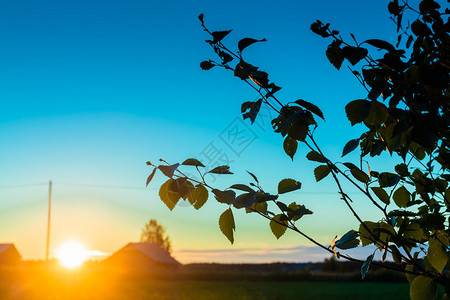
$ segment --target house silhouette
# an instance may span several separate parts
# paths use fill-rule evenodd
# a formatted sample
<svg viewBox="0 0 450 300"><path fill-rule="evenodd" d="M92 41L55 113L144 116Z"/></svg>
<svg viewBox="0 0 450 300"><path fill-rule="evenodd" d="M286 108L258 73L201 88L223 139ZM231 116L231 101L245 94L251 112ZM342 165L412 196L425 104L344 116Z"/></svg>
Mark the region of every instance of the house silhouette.
<svg viewBox="0 0 450 300"><path fill-rule="evenodd" d="M129 243L105 259L104 263L109 266L118 267L118 268L139 270L161 268L171 268L179 266L181 264L171 256L170 253L161 248L158 244L142 242L140 243Z"/></svg>
<svg viewBox="0 0 450 300"><path fill-rule="evenodd" d="M20 262L22 258L20 254L14 245L15 244L9 243L3 243L1 244L0 245L0 266L11 265L17 264Z"/></svg>

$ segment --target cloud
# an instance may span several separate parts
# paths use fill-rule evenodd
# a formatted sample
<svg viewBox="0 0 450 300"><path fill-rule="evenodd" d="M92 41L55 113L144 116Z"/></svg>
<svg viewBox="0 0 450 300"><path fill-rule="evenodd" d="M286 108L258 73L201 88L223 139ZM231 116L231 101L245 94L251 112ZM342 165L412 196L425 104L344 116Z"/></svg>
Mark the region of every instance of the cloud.
<svg viewBox="0 0 450 300"><path fill-rule="evenodd" d="M210 249L206 250L194 249L183 249L174 251L174 256L180 261L184 263L201 262L232 263L258 263L281 262L319 262L333 255L318 247L310 246L286 246L277 248L261 247L235 248L233 249ZM365 260L367 256L371 255L374 251L374 247L360 247L344 252L355 258Z"/></svg>
<svg viewBox="0 0 450 300"><path fill-rule="evenodd" d="M111 254L109 253L108 253L96 250L90 250L86 251L88 256L90 257L99 256L107 256Z"/></svg>

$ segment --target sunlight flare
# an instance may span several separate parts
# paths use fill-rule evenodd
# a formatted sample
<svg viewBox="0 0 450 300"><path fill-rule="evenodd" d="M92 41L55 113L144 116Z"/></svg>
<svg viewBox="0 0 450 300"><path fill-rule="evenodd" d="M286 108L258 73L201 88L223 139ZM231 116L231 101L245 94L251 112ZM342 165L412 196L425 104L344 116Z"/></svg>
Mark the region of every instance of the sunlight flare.
<svg viewBox="0 0 450 300"><path fill-rule="evenodd" d="M56 250L56 256L60 264L65 267L71 269L81 266L89 257L89 252L81 243L74 241L65 242L61 247Z"/></svg>

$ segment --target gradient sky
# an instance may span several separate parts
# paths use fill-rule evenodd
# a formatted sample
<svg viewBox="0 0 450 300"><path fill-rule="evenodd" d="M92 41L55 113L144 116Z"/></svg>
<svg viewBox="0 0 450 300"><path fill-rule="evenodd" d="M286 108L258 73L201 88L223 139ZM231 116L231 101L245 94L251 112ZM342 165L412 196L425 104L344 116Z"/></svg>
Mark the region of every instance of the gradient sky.
<svg viewBox="0 0 450 300"><path fill-rule="evenodd" d="M213 30L234 29L225 41L234 47L242 37L267 38L267 42L254 45L246 50L246 59L270 73L270 79L284 88L278 96L286 102L301 98L316 103L324 112L327 122L320 125L316 136L330 157L338 159L346 141L359 136L361 128L351 128L344 115L344 103L366 95L345 66L339 73L327 60L324 53L329 42L310 32L309 25L317 19L328 22L343 33L353 32L360 41L371 38L381 38L395 42L394 24L388 19L387 1L226 1L106 1L102 0L58 1L2 0L0 4L0 152L0 242L14 242L25 259L39 259L45 257L48 181L53 180L51 254L65 240L76 239L88 248L110 253L131 241L138 241L143 224L153 217L164 225L172 239L175 255L181 262L202 261L238 262L243 261L292 261L319 260L328 255L315 248L311 249L307 241L290 232L278 240L271 233L267 221L240 211L236 212L236 245L230 245L218 228L218 217L227 208L211 198L199 212L185 205L178 205L172 213L159 199L157 191L164 178L160 173L147 189L144 183L151 170L144 164L148 160L155 162L161 157L175 163L190 157L201 158L201 152L211 143L229 157L235 176L218 178L214 185L224 188L235 182L249 182L248 170L256 174L266 189L275 192L278 181L289 176L303 182L303 189L283 198L304 204L315 212L301 223L300 227L323 243L329 243L335 235L342 234L356 224L339 199L332 181L328 178L316 185L312 173L315 164L305 160L306 149L301 146L293 163L282 151L282 139L271 131L268 116L250 127L254 141L238 155L223 142L221 133L233 122L240 122L240 103L255 100L256 94L238 79L221 69L202 71L198 63L215 56L204 40L208 38L199 25L198 14L204 12L207 25ZM356 204L365 218L377 218L362 201Z"/></svg>

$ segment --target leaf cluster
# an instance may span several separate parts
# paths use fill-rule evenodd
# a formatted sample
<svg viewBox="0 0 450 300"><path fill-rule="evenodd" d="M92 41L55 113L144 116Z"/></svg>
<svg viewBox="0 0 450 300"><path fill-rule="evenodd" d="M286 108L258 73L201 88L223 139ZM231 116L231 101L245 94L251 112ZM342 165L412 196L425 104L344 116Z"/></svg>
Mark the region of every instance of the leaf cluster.
<svg viewBox="0 0 450 300"><path fill-rule="evenodd" d="M410 283L410 295L412 299L434 299L438 283L442 284L450 295L450 281L448 274L450 220L450 143L450 36L449 9L432 0L421 0L417 7L411 6L407 0L392 0L387 7L396 26L397 40L395 44L379 39L369 39L359 42L352 33L348 42L331 25L318 20L311 25L312 32L331 41L325 51L326 58L338 71L345 63L368 93L359 99L349 101L345 108L345 113L351 125L362 129L362 134L349 140L343 148L342 158L359 149L359 162L334 162L327 157L313 135L318 125L316 117L325 120L322 111L313 103L300 99L284 103L275 94L282 88L269 80L269 74L243 58L243 53L247 47L266 40L245 37L238 42L236 51L232 51L223 42L231 30L211 31L205 26L203 14L199 16L202 27L210 36L207 42L219 58L202 61L199 66L204 70L220 67L231 72L258 93L258 100L244 102L241 106L242 117L254 123L263 104L268 106L278 114L271 122L274 132L283 136L283 150L293 160L301 146L308 148L306 159L317 164L313 174L317 182L330 176L335 183L340 197L360 224L358 230L351 230L325 247L296 226L295 222L312 212L303 205L293 202L288 205L278 199L283 194L301 189L301 183L291 178L280 180L276 193L265 193L254 174L250 173L254 181L249 184L235 184L224 190L209 186L204 179L205 173L231 174L227 165L203 173L198 170L204 166L192 159L180 164L155 166L147 181L148 185L158 168L169 179L161 186L160 197L171 210L179 199L195 199L190 203L206 203L209 188L217 201L229 206L219 218L219 226L223 234L233 243L236 227L232 209L244 209L249 213L255 213L269 220L269 226L275 237L280 238L289 228L321 248L347 260L358 261L342 251L360 246L375 245L376 251L361 262L361 275L365 277L376 254L380 252L383 262L389 254L398 265L397 270L405 273ZM363 220L353 206L352 195L346 193L340 181L346 181L364 195L365 199L383 216L378 220ZM375 171L369 163L369 159L383 154L393 156L395 161L399 161L392 170ZM178 168L183 165L196 167L202 180L196 181L185 176Z"/></svg>

